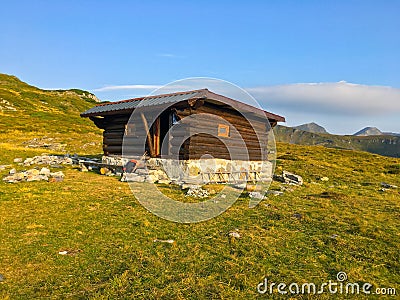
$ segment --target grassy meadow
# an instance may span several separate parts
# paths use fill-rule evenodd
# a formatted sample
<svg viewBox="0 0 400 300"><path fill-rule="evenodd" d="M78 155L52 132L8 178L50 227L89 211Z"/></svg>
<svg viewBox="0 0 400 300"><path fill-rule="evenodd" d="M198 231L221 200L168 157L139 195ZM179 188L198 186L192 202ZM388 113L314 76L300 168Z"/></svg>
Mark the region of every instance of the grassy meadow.
<svg viewBox="0 0 400 300"><path fill-rule="evenodd" d="M400 188L381 191L381 181L400 186L400 160L367 153L279 143L278 149L277 173L286 170L302 176L305 185L296 187L273 182L270 189L285 191L281 196L269 196L253 209L248 208L249 197L245 192L234 205L223 214L209 221L193 224L179 224L160 219L143 208L133 196L127 183L120 182L118 178L99 175L94 172L81 172L71 165L58 169L64 172L66 178L61 182L24 182L13 184L0 181L0 274L4 277L0 284L0 299L226 299L291 298L277 293L261 295L257 293L257 286L266 277L273 282L296 283L334 281L338 272L347 272L349 282L370 283L375 287L394 287L400 294ZM1 179L14 167L19 171L27 168L12 162L15 157L26 158L44 153L94 155L101 155L101 133L88 121L79 117L78 112L93 105L89 100L63 111L58 110L59 118L52 113L48 119L41 108L37 108L35 117L23 117L25 111L22 107L16 111L2 112L0 116L0 165L11 165L0 171ZM63 145L62 149L34 148L28 146L34 137ZM292 295L291 299L329 299L332 295L325 293L320 295ZM376 299L379 295L335 295L340 299ZM240 238L229 237L230 231L238 231ZM173 243L155 242L171 239ZM181 191L175 190L176 196L180 197ZM67 251L68 255L59 255L63 251ZM56 103L51 109L58 109Z"/></svg>

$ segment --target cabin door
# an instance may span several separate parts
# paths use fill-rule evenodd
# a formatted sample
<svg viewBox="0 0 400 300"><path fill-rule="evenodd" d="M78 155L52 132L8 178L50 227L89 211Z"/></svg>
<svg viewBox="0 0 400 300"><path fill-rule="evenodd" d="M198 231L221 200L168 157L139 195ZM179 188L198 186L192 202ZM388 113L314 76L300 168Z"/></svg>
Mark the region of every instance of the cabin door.
<svg viewBox="0 0 400 300"><path fill-rule="evenodd" d="M169 132L170 124L170 113L167 111L165 111L157 118L153 125L153 137L154 153L156 157L160 157L161 155L161 151L163 148L163 143L169 143L168 130ZM165 145L164 151L168 152L169 146L170 145ZM168 155L168 153L163 153L163 155Z"/></svg>
<svg viewBox="0 0 400 300"><path fill-rule="evenodd" d="M161 130L160 125L160 117L158 117L155 121L153 125L153 140L154 154L156 157L160 156L161 151L160 134Z"/></svg>

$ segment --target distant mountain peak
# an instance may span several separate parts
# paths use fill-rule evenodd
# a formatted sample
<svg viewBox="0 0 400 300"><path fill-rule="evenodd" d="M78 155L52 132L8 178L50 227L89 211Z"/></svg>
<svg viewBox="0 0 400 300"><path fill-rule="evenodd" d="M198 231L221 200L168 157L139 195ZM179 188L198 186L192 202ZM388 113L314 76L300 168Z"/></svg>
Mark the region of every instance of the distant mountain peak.
<svg viewBox="0 0 400 300"><path fill-rule="evenodd" d="M382 135L385 134L378 129L379 128L374 127L366 127L353 134L355 136L371 136Z"/></svg>
<svg viewBox="0 0 400 300"><path fill-rule="evenodd" d="M301 130L313 133L328 133L325 128L319 125L314 122L309 123L303 124L292 128L294 128L300 130Z"/></svg>

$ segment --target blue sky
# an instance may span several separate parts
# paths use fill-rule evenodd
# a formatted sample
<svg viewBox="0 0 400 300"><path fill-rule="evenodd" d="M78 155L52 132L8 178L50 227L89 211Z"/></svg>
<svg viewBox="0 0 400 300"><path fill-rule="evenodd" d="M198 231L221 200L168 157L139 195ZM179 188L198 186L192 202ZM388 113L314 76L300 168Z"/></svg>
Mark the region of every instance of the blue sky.
<svg viewBox="0 0 400 300"><path fill-rule="evenodd" d="M108 1L10 1L2 4L0 15L0 72L14 75L31 84L43 88L79 88L93 91L101 100L119 100L149 93L156 87L187 77L211 77L226 80L248 90L265 109L286 116L288 126L315 121L334 133L352 133L366 126L378 126L381 130L400 132L400 1L348 1Z"/></svg>

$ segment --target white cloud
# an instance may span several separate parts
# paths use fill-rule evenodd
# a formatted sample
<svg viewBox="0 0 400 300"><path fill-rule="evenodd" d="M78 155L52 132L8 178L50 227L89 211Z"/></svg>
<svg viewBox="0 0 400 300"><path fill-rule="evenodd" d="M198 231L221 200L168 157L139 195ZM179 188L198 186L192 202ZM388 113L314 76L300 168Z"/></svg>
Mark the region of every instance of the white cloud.
<svg viewBox="0 0 400 300"><path fill-rule="evenodd" d="M372 86L348 83L344 81L333 83L303 83L274 86L264 86L245 89L249 92L260 102L263 107L281 107L285 109L290 110L305 112L333 113L363 115L386 114L391 113L400 112L400 89L386 86Z"/></svg>
<svg viewBox="0 0 400 300"><path fill-rule="evenodd" d="M172 58L177 57L177 55L169 53L161 53L156 56L163 57L167 57Z"/></svg>

